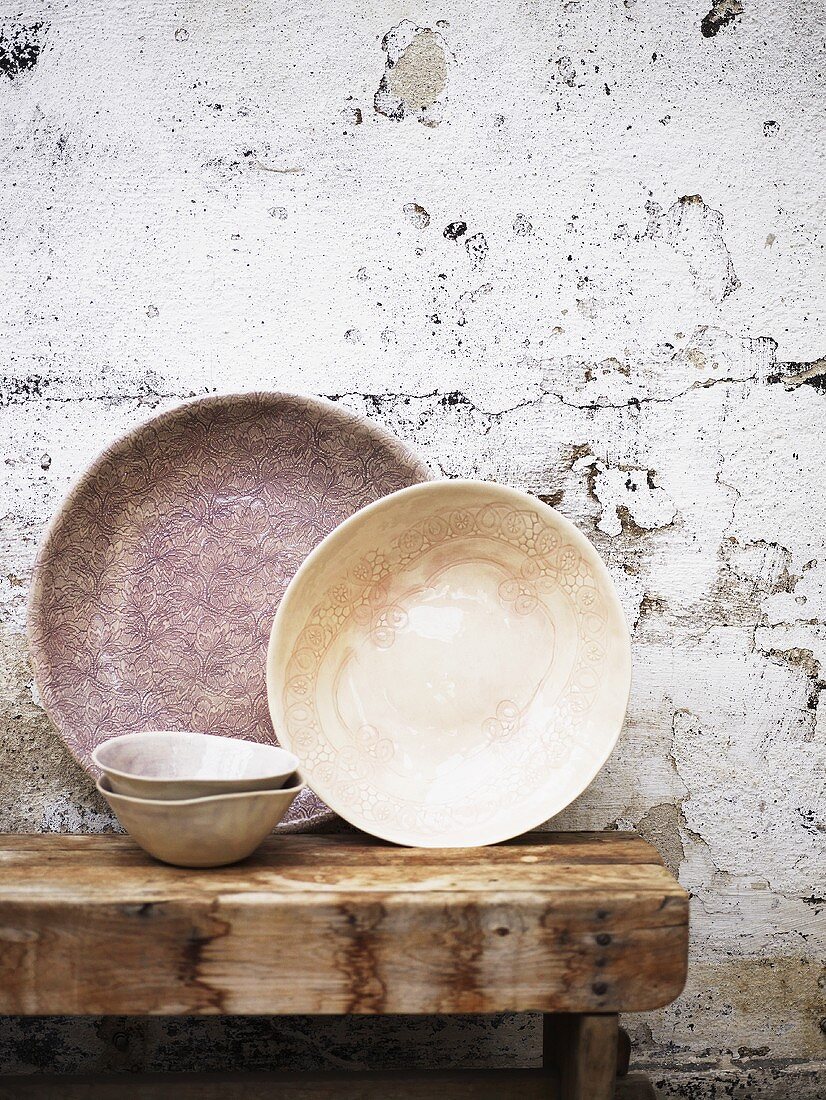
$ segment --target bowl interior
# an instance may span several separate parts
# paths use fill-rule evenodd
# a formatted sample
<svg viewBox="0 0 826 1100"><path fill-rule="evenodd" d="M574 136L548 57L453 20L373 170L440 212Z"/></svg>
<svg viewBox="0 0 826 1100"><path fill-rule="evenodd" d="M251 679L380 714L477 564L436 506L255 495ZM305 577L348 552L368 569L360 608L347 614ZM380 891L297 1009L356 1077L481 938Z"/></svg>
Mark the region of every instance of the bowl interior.
<svg viewBox="0 0 826 1100"><path fill-rule="evenodd" d="M106 772L148 780L194 780L209 781L280 778L296 770L298 761L294 754L279 747L240 740L183 731L148 731L114 738L99 745L94 754L95 763Z"/></svg>
<svg viewBox="0 0 826 1100"><path fill-rule="evenodd" d="M359 513L322 542L297 574L276 616L269 652L268 685L273 721L282 743L298 750L310 784L331 807L357 826L392 840L416 844L490 843L541 824L583 791L608 756L622 726L631 681L628 629L613 584L594 547L572 524L539 500L502 486L469 482L441 482L402 491Z"/></svg>

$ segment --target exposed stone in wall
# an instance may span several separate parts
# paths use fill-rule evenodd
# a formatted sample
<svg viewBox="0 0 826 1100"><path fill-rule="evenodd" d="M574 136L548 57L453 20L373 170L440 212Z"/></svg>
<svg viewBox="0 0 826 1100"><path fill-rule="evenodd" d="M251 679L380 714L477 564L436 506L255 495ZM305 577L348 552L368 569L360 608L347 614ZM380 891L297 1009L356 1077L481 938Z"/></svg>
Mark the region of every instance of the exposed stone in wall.
<svg viewBox="0 0 826 1100"><path fill-rule="evenodd" d="M381 46L387 55L385 71L374 98L375 111L397 122L411 116L427 126L437 126L442 120L446 96L449 54L443 36L433 29L418 27L409 20L404 20L385 34Z"/></svg>
<svg viewBox="0 0 826 1100"><path fill-rule="evenodd" d="M2 831L39 832L83 832L120 831L113 816L95 789L90 779L69 755L33 695L33 686L23 637L18 632L9 636L4 630L0 636L0 745L2 753L0 772L0 816Z"/></svg>

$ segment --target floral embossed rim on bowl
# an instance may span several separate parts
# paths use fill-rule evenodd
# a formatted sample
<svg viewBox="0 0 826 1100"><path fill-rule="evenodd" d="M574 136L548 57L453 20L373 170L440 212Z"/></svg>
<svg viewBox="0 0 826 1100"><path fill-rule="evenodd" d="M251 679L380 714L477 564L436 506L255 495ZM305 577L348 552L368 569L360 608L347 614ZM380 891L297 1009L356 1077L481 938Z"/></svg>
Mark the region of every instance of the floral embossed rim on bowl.
<svg viewBox="0 0 826 1100"><path fill-rule="evenodd" d="M631 660L628 629L614 585L595 548L576 527L548 505L520 491L487 482L432 482L400 491L362 510L325 539L296 574L276 614L269 647L267 675L270 709L284 745L299 755L307 778L325 802L351 823L384 839L417 846L468 846L498 842L542 824L581 794L604 764L619 737L630 691Z"/></svg>
<svg viewBox="0 0 826 1100"><path fill-rule="evenodd" d="M251 393L202 398L180 405L136 427L98 456L65 498L46 532L35 562L29 606L28 633L34 675L47 713L75 757L94 774L91 754L97 744L110 736L145 729L188 729L276 744L266 702L265 659L272 618L289 581L310 550L339 523L378 498L431 476L414 452L382 428L326 400L279 393ZM295 829L331 818L330 812L309 789L297 799L282 827Z"/></svg>

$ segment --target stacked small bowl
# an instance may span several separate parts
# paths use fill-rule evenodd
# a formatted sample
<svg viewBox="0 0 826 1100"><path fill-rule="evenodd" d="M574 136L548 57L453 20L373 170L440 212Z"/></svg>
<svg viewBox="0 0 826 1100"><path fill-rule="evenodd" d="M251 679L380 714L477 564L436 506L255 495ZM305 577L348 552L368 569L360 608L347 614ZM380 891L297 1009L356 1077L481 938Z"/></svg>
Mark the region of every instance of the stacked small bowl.
<svg viewBox="0 0 826 1100"><path fill-rule="evenodd" d="M188 867L215 867L234 863L249 856L281 820L303 786L296 755L275 746L187 731L149 731L114 737L97 746L92 759L102 774L97 786L124 828L145 851L162 862Z"/></svg>

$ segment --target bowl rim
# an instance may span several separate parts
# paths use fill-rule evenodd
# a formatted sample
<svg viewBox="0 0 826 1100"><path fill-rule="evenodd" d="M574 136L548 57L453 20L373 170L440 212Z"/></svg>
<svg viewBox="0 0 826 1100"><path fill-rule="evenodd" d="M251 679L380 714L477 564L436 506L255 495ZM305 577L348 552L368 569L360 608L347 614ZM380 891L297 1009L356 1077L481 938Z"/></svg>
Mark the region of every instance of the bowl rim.
<svg viewBox="0 0 826 1100"><path fill-rule="evenodd" d="M96 789L108 801L120 801L141 806L182 807L255 797L281 796L290 794L296 796L306 785L303 775L298 771L294 773L297 782L288 787L234 792L202 796L188 799L162 800L120 794L107 787L108 776L101 776L96 783Z"/></svg>
<svg viewBox="0 0 826 1100"><path fill-rule="evenodd" d="M621 704L615 732L583 779L576 794L550 799L542 817L520 823L518 831L497 829L461 843L461 847L477 847L498 843L538 828L567 808L589 788L615 750L625 727L634 676L630 627L616 585L605 561L585 531L564 514L529 491L491 479L443 478L420 483L400 489L369 504L346 519L323 538L307 556L291 580L275 613L267 649L266 666L267 700L274 727L278 732L282 716L275 681L276 654L281 633L287 629L302 584L308 573L312 573L333 547L374 513L394 508L399 500L463 490L482 494L485 490L495 492L552 517L575 545L586 545L593 558L592 564L603 581L605 595L623 628L619 638L620 658L627 669L627 685L618 700ZM428 848L452 847L456 845L432 838L411 840L402 835L405 830L374 824L368 831L377 838L404 846ZM318 791L318 795L334 812L356 828L366 830L365 825L351 819L346 801L329 792Z"/></svg>
<svg viewBox="0 0 826 1100"><path fill-rule="evenodd" d="M298 770L300 761L295 753L279 745L272 745L240 738L233 738L222 735L190 730L155 730L147 729L116 735L97 744L91 754L92 763L105 774L149 784L188 783L213 784L249 780L276 779L283 775L290 775ZM183 737L189 740L216 739L229 745L251 745L269 752L275 751L283 754L293 764L284 771L277 771L241 777L234 780L218 776L205 778L191 777L171 777L149 776L139 773L126 771L103 762L98 754L108 746L133 739L159 735L179 738Z"/></svg>

